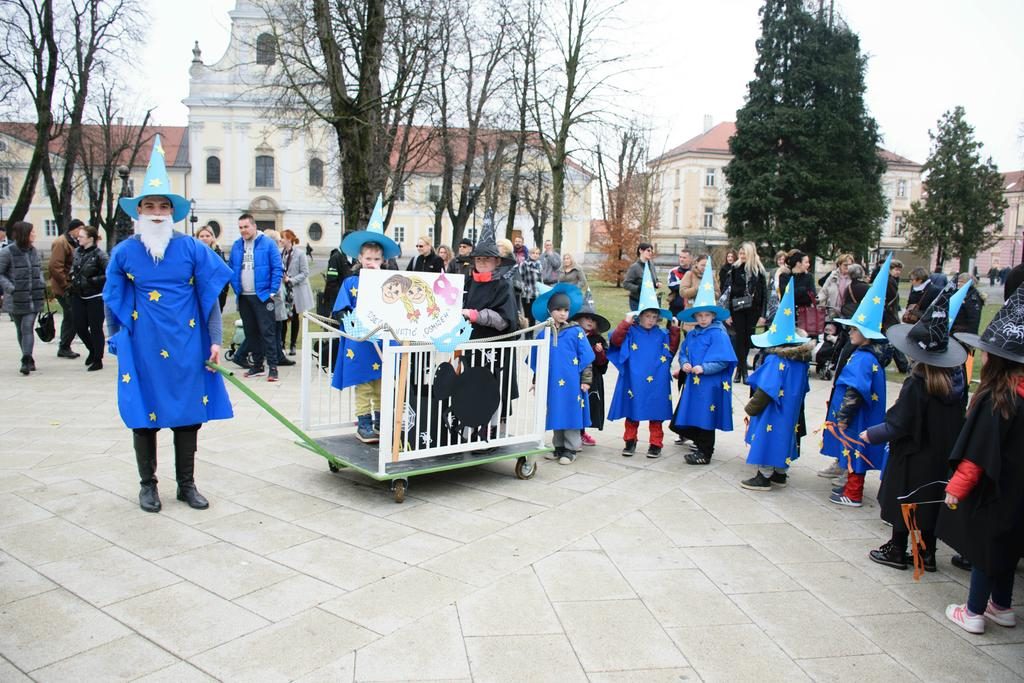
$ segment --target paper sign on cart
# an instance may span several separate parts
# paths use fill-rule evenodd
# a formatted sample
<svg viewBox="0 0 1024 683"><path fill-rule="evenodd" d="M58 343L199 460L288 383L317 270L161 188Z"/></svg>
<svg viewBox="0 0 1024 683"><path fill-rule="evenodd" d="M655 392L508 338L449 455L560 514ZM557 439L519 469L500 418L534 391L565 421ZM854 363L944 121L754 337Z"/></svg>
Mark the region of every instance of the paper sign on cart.
<svg viewBox="0 0 1024 683"><path fill-rule="evenodd" d="M382 324L389 324L401 341L431 342L432 338L453 328L462 318L464 276L460 274L433 273L383 270L362 270L359 275L358 294L355 311L366 327L372 329ZM382 331L376 334L377 339L391 338L389 333Z"/></svg>

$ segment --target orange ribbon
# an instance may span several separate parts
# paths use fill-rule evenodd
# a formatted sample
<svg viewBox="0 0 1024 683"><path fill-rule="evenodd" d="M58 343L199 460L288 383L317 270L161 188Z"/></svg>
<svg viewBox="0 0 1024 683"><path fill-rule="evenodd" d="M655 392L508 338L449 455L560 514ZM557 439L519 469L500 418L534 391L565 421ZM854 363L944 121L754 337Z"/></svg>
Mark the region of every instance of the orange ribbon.
<svg viewBox="0 0 1024 683"><path fill-rule="evenodd" d="M871 462L858 448L858 446L866 446L867 444L859 439L846 435L836 422L826 421L823 426L826 431L831 434L845 447L852 451L856 457L863 459L871 468L875 467ZM852 458L848 458L848 472L853 472L852 463Z"/></svg>

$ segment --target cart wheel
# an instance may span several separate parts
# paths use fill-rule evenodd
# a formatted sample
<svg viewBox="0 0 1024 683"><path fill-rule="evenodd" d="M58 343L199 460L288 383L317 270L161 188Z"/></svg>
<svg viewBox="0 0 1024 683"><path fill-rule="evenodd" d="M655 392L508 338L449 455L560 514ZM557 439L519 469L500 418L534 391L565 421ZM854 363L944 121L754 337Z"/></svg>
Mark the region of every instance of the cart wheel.
<svg viewBox="0 0 1024 683"><path fill-rule="evenodd" d="M341 472L340 471L340 467L335 463L331 461L328 461L328 464L330 472L335 473Z"/></svg>
<svg viewBox="0 0 1024 683"><path fill-rule="evenodd" d="M404 503L407 486L407 482L404 480L398 479L400 480L393 480L392 489L395 502L399 504Z"/></svg>
<svg viewBox="0 0 1024 683"><path fill-rule="evenodd" d="M517 478L525 480L530 479L534 476L537 470L536 462L525 457L521 457L517 459L515 467L515 473Z"/></svg>

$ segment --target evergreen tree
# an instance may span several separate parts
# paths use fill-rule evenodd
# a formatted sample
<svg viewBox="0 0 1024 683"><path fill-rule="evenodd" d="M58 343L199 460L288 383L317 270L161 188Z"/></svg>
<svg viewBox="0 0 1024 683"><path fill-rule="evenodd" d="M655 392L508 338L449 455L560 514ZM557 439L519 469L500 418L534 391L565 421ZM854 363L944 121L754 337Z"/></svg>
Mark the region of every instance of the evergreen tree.
<svg viewBox="0 0 1024 683"><path fill-rule="evenodd" d="M877 244L886 207L879 180L886 167L878 154L878 127L863 105L865 60L860 51L858 37L845 26L835 24L825 13L811 14L800 0L767 0L762 10L762 35L757 44L758 56L754 79L748 85L748 101L737 113L737 133L729 142L734 157L725 170L730 186L727 231L733 237L750 240L772 250L794 246L810 254L831 255L839 251L865 252Z"/></svg>
<svg viewBox="0 0 1024 683"><path fill-rule="evenodd" d="M982 163L980 156L981 143L974 139L974 129L967 123L963 107L958 106L952 112L947 111L939 121L937 133L929 132L933 147L922 171L926 174L927 197L925 202L913 202L908 220L908 242L920 255L930 255L934 250L938 269L948 257L959 257L959 271L966 272L970 258L996 244L1000 236L987 228L1000 222L1007 203L1003 196L1003 178L991 158Z"/></svg>

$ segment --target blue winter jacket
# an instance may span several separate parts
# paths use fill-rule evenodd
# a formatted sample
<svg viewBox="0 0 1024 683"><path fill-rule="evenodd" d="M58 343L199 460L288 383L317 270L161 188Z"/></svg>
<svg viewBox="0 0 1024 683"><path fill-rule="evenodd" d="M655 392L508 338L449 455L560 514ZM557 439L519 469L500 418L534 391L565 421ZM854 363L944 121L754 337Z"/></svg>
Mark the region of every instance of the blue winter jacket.
<svg viewBox="0 0 1024 683"><path fill-rule="evenodd" d="M254 246L254 268L256 296L264 303L279 290L283 275L283 271L280 253L275 242L261 233L256 236ZM244 241L240 236L232 246L229 263L232 271L231 284L237 296L242 294L241 276L244 251Z"/></svg>

